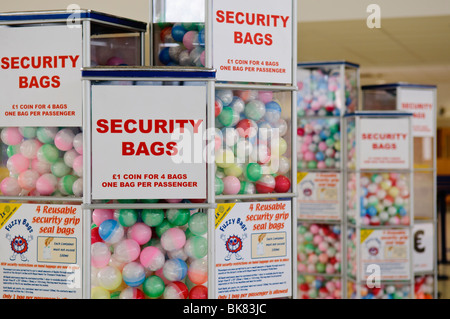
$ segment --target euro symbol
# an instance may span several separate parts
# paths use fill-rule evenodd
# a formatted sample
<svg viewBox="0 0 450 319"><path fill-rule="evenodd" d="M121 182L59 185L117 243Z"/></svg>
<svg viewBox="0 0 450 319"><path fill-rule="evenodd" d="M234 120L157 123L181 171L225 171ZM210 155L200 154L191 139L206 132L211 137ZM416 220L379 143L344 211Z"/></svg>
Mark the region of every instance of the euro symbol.
<svg viewBox="0 0 450 319"><path fill-rule="evenodd" d="M414 235L414 248L417 252L422 253L425 251L425 247L423 247L422 238L423 234L424 236L424 231L422 230L418 230Z"/></svg>

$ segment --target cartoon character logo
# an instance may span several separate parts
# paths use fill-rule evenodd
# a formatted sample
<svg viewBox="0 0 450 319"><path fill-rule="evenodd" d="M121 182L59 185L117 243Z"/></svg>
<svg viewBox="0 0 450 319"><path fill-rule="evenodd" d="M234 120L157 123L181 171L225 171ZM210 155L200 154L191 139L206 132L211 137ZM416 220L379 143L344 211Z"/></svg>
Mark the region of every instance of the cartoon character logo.
<svg viewBox="0 0 450 319"><path fill-rule="evenodd" d="M11 261L15 261L15 260L18 254L23 262L29 261L25 254L28 250L28 242L32 240L34 236L30 235L29 235L27 239L21 236L13 236L12 237L10 233L6 234L6 238L10 241L10 245L11 249L13 252L12 256L10 258Z"/></svg>
<svg viewBox="0 0 450 319"><path fill-rule="evenodd" d="M243 240L247 239L247 234L244 233L241 238L235 235L234 234L226 238L225 234L223 234L219 237L225 242L225 247L228 252L224 259L228 262L234 254L236 259L236 260L240 260L244 258L238 253L242 250L243 246Z"/></svg>

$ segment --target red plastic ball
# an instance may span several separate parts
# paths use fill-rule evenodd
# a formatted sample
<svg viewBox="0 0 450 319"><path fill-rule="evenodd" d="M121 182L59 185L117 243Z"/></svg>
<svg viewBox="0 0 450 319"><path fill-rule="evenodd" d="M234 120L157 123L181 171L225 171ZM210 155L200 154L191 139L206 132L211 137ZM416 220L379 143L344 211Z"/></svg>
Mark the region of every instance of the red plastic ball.
<svg viewBox="0 0 450 319"><path fill-rule="evenodd" d="M217 99L215 101L215 117L216 117L221 113L223 109L223 105L221 101Z"/></svg>
<svg viewBox="0 0 450 319"><path fill-rule="evenodd" d="M289 191L291 184L290 180L285 176L284 175L280 175L275 178L275 192L280 193L285 193Z"/></svg>
<svg viewBox="0 0 450 319"><path fill-rule="evenodd" d="M192 203L202 203L206 202L206 199L190 199L188 200Z"/></svg>
<svg viewBox="0 0 450 319"><path fill-rule="evenodd" d="M176 285L180 291L183 299L187 299L189 295L189 292L187 286L183 282L177 281L173 281L172 284ZM199 299L198 297L197 299Z"/></svg>
<svg viewBox="0 0 450 319"><path fill-rule="evenodd" d="M237 123L236 128L240 136L246 138L251 137L255 135L257 130L257 123L249 119L242 119Z"/></svg>
<svg viewBox="0 0 450 319"><path fill-rule="evenodd" d="M309 285L305 283L301 284L300 283L299 289L302 291L308 291L309 289Z"/></svg>
<svg viewBox="0 0 450 319"><path fill-rule="evenodd" d="M165 38L169 35L171 35L172 31L172 27L166 27L162 29L160 35L160 39L162 43L165 43Z"/></svg>
<svg viewBox="0 0 450 319"><path fill-rule="evenodd" d="M103 241L99 234L99 227L95 227L91 229L91 244L93 244L97 242L103 242Z"/></svg>
<svg viewBox="0 0 450 319"><path fill-rule="evenodd" d="M208 297L208 288L203 285L197 285L192 288L191 289L189 293L189 299L207 299Z"/></svg>
<svg viewBox="0 0 450 319"><path fill-rule="evenodd" d="M298 128L297 129L297 135L300 136L304 136L305 132L304 128L300 127Z"/></svg>
<svg viewBox="0 0 450 319"><path fill-rule="evenodd" d="M274 177L271 181L268 177L267 180L261 180L263 179L258 180L255 184L255 188L257 192L257 193L261 193L263 194L268 193L272 193L275 189L275 185L276 185Z"/></svg>
<svg viewBox="0 0 450 319"><path fill-rule="evenodd" d="M139 289L136 289L136 295L135 299L145 299L145 295L144 292Z"/></svg>

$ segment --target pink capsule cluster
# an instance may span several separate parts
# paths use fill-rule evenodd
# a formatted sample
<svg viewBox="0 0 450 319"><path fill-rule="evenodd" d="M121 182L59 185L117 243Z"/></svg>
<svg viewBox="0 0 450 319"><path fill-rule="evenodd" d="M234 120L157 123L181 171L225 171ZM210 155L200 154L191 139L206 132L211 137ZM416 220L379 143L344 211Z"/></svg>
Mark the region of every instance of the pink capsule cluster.
<svg viewBox="0 0 450 319"><path fill-rule="evenodd" d="M345 72L342 75L339 69L335 68L330 69L317 67L310 71L300 72L298 84L299 92L297 100L297 112L299 116L338 116L344 112L351 112L355 111L357 104L357 89L356 72ZM344 81L345 87L341 87L340 82Z"/></svg>
<svg viewBox="0 0 450 319"><path fill-rule="evenodd" d="M298 299L341 299L342 289L341 277L314 276L308 275L298 275Z"/></svg>
<svg viewBox="0 0 450 319"><path fill-rule="evenodd" d="M297 164L299 169L331 169L340 168L340 153L341 149L340 136L340 129L339 120L333 119L326 119L306 120L304 119L299 121L299 125L297 129Z"/></svg>
<svg viewBox="0 0 450 319"><path fill-rule="evenodd" d="M216 178L216 195L252 194L257 193L287 193L291 187L291 181L289 175L290 169L288 137L288 123L282 116L282 108L274 91L216 89L215 109L216 121L215 144Z"/></svg>
<svg viewBox="0 0 450 319"><path fill-rule="evenodd" d="M158 65L166 65L171 66L175 65L184 66L205 66L205 34L204 23L167 23L163 24L159 24L161 31L158 27L155 32L159 33L159 37L154 37L162 42L156 45L161 49L156 55Z"/></svg>
<svg viewBox="0 0 450 319"><path fill-rule="evenodd" d="M411 290L409 284L389 284L381 283L379 287L370 287L366 285L362 285L358 287L355 283L349 282L348 292L349 298L354 299L358 298L358 293L357 289L359 289L359 294L361 299L407 299L411 298Z"/></svg>
<svg viewBox="0 0 450 319"><path fill-rule="evenodd" d="M339 225L319 224L314 223L310 224L304 223L298 226L297 241L297 258L298 262L297 269L298 273L318 273L331 275L332 274L339 274L341 269L341 248L340 235L341 231Z"/></svg>
<svg viewBox="0 0 450 319"><path fill-rule="evenodd" d="M357 215L356 208L358 199L360 208L359 215L362 225L369 225L373 226L386 225L410 225L410 219L409 214L410 196L409 183L407 178L408 174L394 173L362 173L359 182L356 179L356 174L350 174L347 186L348 190L348 214L350 221L354 222ZM359 186L360 198L356 199L357 190Z"/></svg>
<svg viewBox="0 0 450 319"><path fill-rule="evenodd" d="M36 127L6 127L1 130L1 141L6 148L7 158L5 165L9 175L0 181L0 191L3 196L11 196L82 196L83 190L83 135L80 129L76 128Z"/></svg>
<svg viewBox="0 0 450 319"><path fill-rule="evenodd" d="M114 298L117 294L123 299L206 299L208 272L207 263L206 214L197 210L179 210L175 209L163 210L149 210L126 209L121 210L105 209L95 209L92 213L91 242L91 298ZM145 218L144 213L150 214Z"/></svg>

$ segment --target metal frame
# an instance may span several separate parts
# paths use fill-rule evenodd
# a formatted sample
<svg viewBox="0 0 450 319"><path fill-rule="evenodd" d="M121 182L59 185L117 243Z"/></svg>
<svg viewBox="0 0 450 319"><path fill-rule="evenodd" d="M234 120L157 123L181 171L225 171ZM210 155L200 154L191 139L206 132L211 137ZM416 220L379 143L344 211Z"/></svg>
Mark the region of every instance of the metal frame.
<svg viewBox="0 0 450 319"><path fill-rule="evenodd" d="M433 174L433 212L430 220L414 220L414 224L427 223L431 223L433 227L434 243L433 270L424 272L414 272L414 275L432 275L434 280L433 286L434 284L433 295L434 299L438 299L438 237L437 232L438 228L437 207L437 166L436 162L437 158L437 137L435 131L432 137L433 141L432 168L413 168L413 175L417 172L425 172ZM363 95L365 91L378 90L384 90L393 89L396 93L395 97L397 102L395 106L398 110L400 107L398 98L400 90L405 89L424 90L433 92L433 122L436 130L437 118L437 114L436 110L437 106L437 87L434 85L427 85L401 82L396 83L391 83L379 85L365 85L361 87ZM364 110L364 105L360 108Z"/></svg>
<svg viewBox="0 0 450 319"><path fill-rule="evenodd" d="M313 173L336 173L340 175L340 180L339 185L340 191L338 195L339 201L339 219L311 218L304 218L298 217L296 224L307 223L316 223L328 225L339 225L341 231L340 235L341 253L341 270L339 274L316 274L328 278L339 278L341 282L341 298L344 299L347 292L347 281L346 274L347 270L346 237L346 226L347 221L345 211L345 173L346 169L344 159L345 144L346 140L344 124L344 116L346 112L345 105L345 75L348 69L356 73L357 104L360 102L359 85L360 80L358 64L347 61L335 60L337 61L327 61L305 62L298 63L298 69L312 70L322 67L334 67L339 68L340 74L339 81L340 89L342 92L342 108L339 115L331 115L333 116L306 115L299 117L295 116L299 119L308 121L321 119L322 120L338 120L340 127L340 139L341 147L340 168L310 169L302 169L302 171ZM312 275L309 273L303 273L306 275ZM298 207L298 214L300 212Z"/></svg>
<svg viewBox="0 0 450 319"><path fill-rule="evenodd" d="M155 203L151 204L139 203L122 204L118 203L114 204L93 203L91 193L91 154L92 150L91 137L92 123L90 111L92 107L91 100L91 93L92 81L106 81L121 80L146 81L156 82L163 81L192 81L199 81L204 82L207 89L206 107L207 123L208 128L214 125L214 120L211 124L211 114L213 114L210 93L214 91L214 87L215 71L211 69L199 68L190 68L176 69L176 73L172 69L152 67L124 67L118 68L106 67L97 67L93 68L84 68L82 72L84 85L84 115L85 134L83 135L85 144L84 154L84 163L86 168L89 168L84 175L84 196L82 208L84 216L89 217L84 219L84 230L90 229L91 221L91 210L98 208L106 208L119 209L123 208L142 209L160 209L181 208L207 210L209 216L214 216L214 210L216 205L210 191L207 192L207 199L206 203L193 204L187 203ZM84 291L83 298L90 299L90 234L86 231L83 238L84 245L83 266L88 270L83 275L83 285ZM214 189L214 180L209 177L214 174L214 169L211 170L211 162L209 158L207 162L207 190ZM209 244L213 237L208 234L207 239ZM209 218L208 223L214 225L214 220ZM208 258L212 247L208 247L209 251ZM182 77L175 77L179 75Z"/></svg>
<svg viewBox="0 0 450 319"><path fill-rule="evenodd" d="M144 36L147 27L147 23L132 20L90 10L82 10L75 12L80 15L74 19L81 24L81 31L83 35L81 44L82 50L82 67L90 66L91 62L91 33L92 23L99 24L124 30L124 32L135 32L139 33L140 41L140 64L144 65L144 53L145 49L144 44ZM59 25L66 22L75 13L62 10L56 10L54 11L36 11L0 13L0 26L7 26L22 27L46 25ZM80 204L82 209L83 222L83 239L91 241L86 230L90 229L90 218L86 218L86 209L82 203L89 203L91 199L90 194L90 188L86 188L87 180L83 178L83 197L67 197L37 196L31 197L9 196L0 196L0 201L27 201L71 203ZM80 253L81 261L82 288L81 293L83 297L90 294L90 271L87 271L86 265L90 266L90 247L87 247L83 244L82 252ZM85 111L86 104L90 102L90 86L86 83L82 83L83 92L82 107L83 116L82 123L82 127L88 127L89 116ZM87 156L83 156L83 166L84 174L89 175L91 169L90 160ZM86 133L83 137L84 148L90 149L90 142Z"/></svg>
<svg viewBox="0 0 450 319"><path fill-rule="evenodd" d="M414 205L411 204L409 208L410 224L408 225L367 226L361 224L360 209L360 201L356 200L356 210L355 223L350 223L347 217L346 206L344 206L345 233L344 240L345 258L346 262L345 267L345 292L348 289L347 284L348 281L354 282L356 286L356 298L361 299L360 289L365 283L361 277L360 251L361 247L360 242L360 229L367 229L382 230L385 229L409 229L409 268L410 280L381 280L382 283L389 284L393 284L397 283L410 285L410 299L414 299L414 282L413 259L413 249L414 245L412 233L414 217ZM359 165L360 147L357 140L355 145L356 151L356 164L354 169L350 169L345 165L345 170L344 185L347 185L349 172L356 174L356 180L360 181L360 173L397 172L409 175L410 200L414 198L413 179L413 148L412 125L412 113L400 111L385 111L381 112L371 111L358 111L354 113L345 115L344 128L345 136L347 132L347 120L354 117L355 123L355 136L359 137L359 130L361 126L359 122L362 118L407 118L409 129L409 169L361 169ZM354 228L356 233L356 277L349 276L347 270L347 251L348 243L347 232L349 227ZM360 193L361 187L356 183L356 199L360 198ZM346 135L344 141L344 151L348 148ZM348 159L345 154L345 164ZM345 188L345 194L347 194L347 188ZM347 195L343 195L346 201Z"/></svg>

